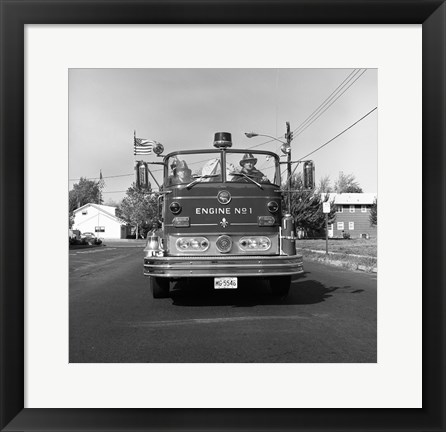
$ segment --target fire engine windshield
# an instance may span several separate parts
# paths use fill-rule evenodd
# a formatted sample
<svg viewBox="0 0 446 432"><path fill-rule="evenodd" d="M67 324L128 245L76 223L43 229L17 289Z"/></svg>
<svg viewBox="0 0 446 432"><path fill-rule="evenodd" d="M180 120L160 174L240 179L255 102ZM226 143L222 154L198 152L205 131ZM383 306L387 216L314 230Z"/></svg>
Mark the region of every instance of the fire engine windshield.
<svg viewBox="0 0 446 432"><path fill-rule="evenodd" d="M210 182L234 182L272 184L280 184L280 176L278 166L278 158L271 154L234 152L226 151L225 155L226 163L225 177L222 176L222 155L220 152L210 153L196 153L188 154L182 153L171 156L167 158L167 176L165 180L165 186L171 186L185 184L189 185L194 184Z"/></svg>
<svg viewBox="0 0 446 432"><path fill-rule="evenodd" d="M222 182L221 167L221 154L219 153L208 154L202 153L194 153L192 154L180 154L167 158L168 175L165 184L168 186L183 184L189 184L192 182Z"/></svg>
<svg viewBox="0 0 446 432"><path fill-rule="evenodd" d="M255 153L237 153L227 152L226 157L226 163L227 181L248 183L253 181L258 183L265 184L269 183L274 184L280 184L280 182L277 157L269 154Z"/></svg>

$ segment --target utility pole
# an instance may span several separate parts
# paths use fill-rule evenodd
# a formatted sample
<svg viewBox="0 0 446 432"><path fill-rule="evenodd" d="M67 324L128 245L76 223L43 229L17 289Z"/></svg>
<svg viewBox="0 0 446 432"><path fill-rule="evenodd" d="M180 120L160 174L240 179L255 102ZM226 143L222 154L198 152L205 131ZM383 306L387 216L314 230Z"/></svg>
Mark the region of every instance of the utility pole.
<svg viewBox="0 0 446 432"><path fill-rule="evenodd" d="M326 239L326 255L328 258L328 213L325 213L325 223Z"/></svg>
<svg viewBox="0 0 446 432"><path fill-rule="evenodd" d="M325 222L326 240L326 256L328 256L328 215L330 212L330 202L328 201L326 201L322 203L323 212L325 215Z"/></svg>
<svg viewBox="0 0 446 432"><path fill-rule="evenodd" d="M287 196L288 206L288 210L291 215L291 195L292 181L291 177L292 173L291 168L291 142L293 138L293 135L291 131L290 133L290 124L287 120L286 124L287 130L286 134L287 146L288 146L287 151L287 158L288 186L288 192Z"/></svg>

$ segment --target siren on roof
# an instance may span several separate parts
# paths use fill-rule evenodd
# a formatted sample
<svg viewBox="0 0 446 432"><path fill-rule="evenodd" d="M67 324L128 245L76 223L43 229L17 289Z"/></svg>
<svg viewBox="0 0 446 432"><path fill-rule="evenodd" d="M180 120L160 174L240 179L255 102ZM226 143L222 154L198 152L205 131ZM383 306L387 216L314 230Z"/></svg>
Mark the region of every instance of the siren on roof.
<svg viewBox="0 0 446 432"><path fill-rule="evenodd" d="M232 147L232 140L231 133L225 132L216 132L214 136L214 147L219 148L225 148Z"/></svg>
<svg viewBox="0 0 446 432"><path fill-rule="evenodd" d="M161 143L157 142L156 142L152 149L154 153L158 156L159 156L163 153L164 149L164 147Z"/></svg>

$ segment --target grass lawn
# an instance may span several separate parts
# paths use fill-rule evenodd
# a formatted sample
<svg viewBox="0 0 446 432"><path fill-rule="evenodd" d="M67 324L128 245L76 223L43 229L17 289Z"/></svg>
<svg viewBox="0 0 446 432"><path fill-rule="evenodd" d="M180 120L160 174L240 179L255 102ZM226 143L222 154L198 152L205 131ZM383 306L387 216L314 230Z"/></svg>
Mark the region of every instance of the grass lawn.
<svg viewBox="0 0 446 432"><path fill-rule="evenodd" d="M377 254L377 239L352 239L348 240L340 239L328 239L328 251L337 253L346 254L362 255L376 258ZM326 243L325 239L312 240L300 239L296 241L296 248L319 250L326 251Z"/></svg>
<svg viewBox="0 0 446 432"><path fill-rule="evenodd" d="M337 240L333 239L328 241L328 249L329 255L325 256L326 242L324 239L318 240L311 240L301 239L296 241L297 252L303 255L304 259L322 262L329 265L341 266L353 270L370 271L376 271L377 265L377 243L376 239L352 239L348 240L340 239ZM311 251L321 251L324 253L317 253Z"/></svg>

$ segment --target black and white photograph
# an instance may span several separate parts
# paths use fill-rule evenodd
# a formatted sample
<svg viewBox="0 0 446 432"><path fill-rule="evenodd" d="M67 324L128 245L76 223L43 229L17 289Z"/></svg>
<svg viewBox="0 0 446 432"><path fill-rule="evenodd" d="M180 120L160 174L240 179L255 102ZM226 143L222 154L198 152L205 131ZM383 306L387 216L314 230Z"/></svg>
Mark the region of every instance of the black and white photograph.
<svg viewBox="0 0 446 432"><path fill-rule="evenodd" d="M262 68L68 69L69 215L69 363L377 363L378 192L378 68Z"/></svg>
<svg viewBox="0 0 446 432"><path fill-rule="evenodd" d="M1 293L0 429L7 431L42 430L249 430L398 430L435 431L444 429L444 167L445 0L386 2L269 1L227 2L92 0L88 2L2 1L1 88Z"/></svg>

